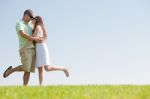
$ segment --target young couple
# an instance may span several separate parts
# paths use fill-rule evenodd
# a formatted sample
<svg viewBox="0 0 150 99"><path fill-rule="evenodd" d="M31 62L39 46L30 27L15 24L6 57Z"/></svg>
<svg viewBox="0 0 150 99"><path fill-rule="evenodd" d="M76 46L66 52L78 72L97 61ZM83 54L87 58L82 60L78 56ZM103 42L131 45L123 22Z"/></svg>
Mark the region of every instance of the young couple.
<svg viewBox="0 0 150 99"><path fill-rule="evenodd" d="M28 9L24 12L22 20L17 22L16 26L16 30L19 38L19 46L20 50L19 51L21 59L21 63L23 64L16 67L12 68L12 66L8 67L4 73L3 72L3 77L5 78L9 76L11 74L15 72L22 71L24 72L23 79L23 85L28 85L28 83L30 76L30 72L34 72L36 67L37 69L38 67L39 77L39 84L42 85L43 77L43 69L44 67L45 71L53 71L60 70L64 72L67 77L69 76L69 72L68 71L65 67L55 66L50 66L49 58L49 54L48 49L46 43L47 36L47 32L46 31L41 17L39 16L34 17L33 12L32 10Z"/></svg>

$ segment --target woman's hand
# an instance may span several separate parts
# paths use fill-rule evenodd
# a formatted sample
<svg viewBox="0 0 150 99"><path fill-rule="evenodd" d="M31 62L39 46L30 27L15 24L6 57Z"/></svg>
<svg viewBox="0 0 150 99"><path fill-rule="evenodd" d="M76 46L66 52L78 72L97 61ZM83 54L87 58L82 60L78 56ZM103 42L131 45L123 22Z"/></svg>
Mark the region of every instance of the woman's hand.
<svg viewBox="0 0 150 99"><path fill-rule="evenodd" d="M38 43L42 41L41 40L40 37L33 37L34 42Z"/></svg>

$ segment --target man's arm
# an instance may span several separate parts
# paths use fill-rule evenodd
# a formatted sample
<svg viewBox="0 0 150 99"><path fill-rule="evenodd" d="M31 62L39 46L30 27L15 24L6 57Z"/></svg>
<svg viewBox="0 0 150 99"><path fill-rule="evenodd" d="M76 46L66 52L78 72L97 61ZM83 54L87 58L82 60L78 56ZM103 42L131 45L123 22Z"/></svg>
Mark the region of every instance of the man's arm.
<svg viewBox="0 0 150 99"><path fill-rule="evenodd" d="M35 40L40 41L40 39L35 37L31 36L24 32L24 28L21 22L17 22L16 25L16 30L19 34L21 36L25 38L30 41L31 41Z"/></svg>
<svg viewBox="0 0 150 99"><path fill-rule="evenodd" d="M35 37L27 35L27 33L26 33L22 30L19 31L19 32L21 36L29 40L30 41L37 40L35 41L39 41L41 40L37 37Z"/></svg>
<svg viewBox="0 0 150 99"><path fill-rule="evenodd" d="M19 33L21 36L31 41L33 41L33 37L28 35L22 30L20 30Z"/></svg>

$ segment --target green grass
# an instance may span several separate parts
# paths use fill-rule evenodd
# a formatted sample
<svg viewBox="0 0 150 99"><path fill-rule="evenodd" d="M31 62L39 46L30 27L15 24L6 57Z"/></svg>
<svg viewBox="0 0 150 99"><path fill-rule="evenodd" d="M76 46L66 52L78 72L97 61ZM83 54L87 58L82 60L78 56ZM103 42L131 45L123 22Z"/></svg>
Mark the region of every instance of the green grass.
<svg viewBox="0 0 150 99"><path fill-rule="evenodd" d="M0 99L150 99L150 85L85 85L69 86L71 85L66 86L62 85L57 85L59 86L41 86L43 87L37 86L30 86L26 87L20 86L1 86L0 89Z"/></svg>

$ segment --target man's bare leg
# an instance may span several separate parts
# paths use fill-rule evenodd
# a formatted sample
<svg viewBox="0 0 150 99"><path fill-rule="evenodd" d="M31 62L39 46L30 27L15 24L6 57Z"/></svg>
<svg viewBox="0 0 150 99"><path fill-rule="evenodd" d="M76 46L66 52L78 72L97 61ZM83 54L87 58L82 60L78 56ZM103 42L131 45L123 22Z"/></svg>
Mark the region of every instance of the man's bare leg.
<svg viewBox="0 0 150 99"><path fill-rule="evenodd" d="M5 76L7 77L14 72L18 72L16 71L20 72L18 71L24 71L24 70L21 66L23 65L20 65L14 68L12 68L8 70L5 72Z"/></svg>
<svg viewBox="0 0 150 99"><path fill-rule="evenodd" d="M28 85L29 80L30 76L30 72L24 72L23 81L23 85L26 86Z"/></svg>

